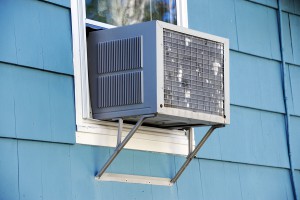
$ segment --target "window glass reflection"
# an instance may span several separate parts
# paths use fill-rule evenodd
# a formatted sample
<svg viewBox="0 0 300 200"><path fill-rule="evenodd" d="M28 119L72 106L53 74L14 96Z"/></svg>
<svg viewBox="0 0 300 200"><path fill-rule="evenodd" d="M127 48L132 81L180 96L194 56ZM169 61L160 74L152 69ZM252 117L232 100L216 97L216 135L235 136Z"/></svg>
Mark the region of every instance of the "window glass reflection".
<svg viewBox="0 0 300 200"><path fill-rule="evenodd" d="M86 0L86 18L118 26L133 24L146 21L155 20L159 20L167 22L174 24L178 24L177 23L176 0Z"/></svg>

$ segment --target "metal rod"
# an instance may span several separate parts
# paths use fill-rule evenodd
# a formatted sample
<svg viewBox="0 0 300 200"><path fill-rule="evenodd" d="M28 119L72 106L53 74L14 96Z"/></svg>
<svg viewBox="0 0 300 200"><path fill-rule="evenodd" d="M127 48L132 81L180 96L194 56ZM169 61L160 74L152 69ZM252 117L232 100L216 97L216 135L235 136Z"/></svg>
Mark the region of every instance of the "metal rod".
<svg viewBox="0 0 300 200"><path fill-rule="evenodd" d="M189 154L192 153L193 149L193 142L194 138L193 135L194 137L193 129L191 126L188 131L188 142L189 146L188 149L189 147L188 151L189 149Z"/></svg>
<svg viewBox="0 0 300 200"><path fill-rule="evenodd" d="M142 124L146 118L154 117L154 115L143 115L136 124L131 130L125 138L116 148L114 152L109 159L98 173L97 172L96 178L100 179L100 178L104 173L106 170L117 156L128 142L137 130Z"/></svg>
<svg viewBox="0 0 300 200"><path fill-rule="evenodd" d="M187 157L185 162L175 176L170 182L173 183L175 183L186 168L192 160L196 155L197 153L209 137L215 129L220 127L224 127L224 125L215 125L210 128L205 135L198 144L195 148Z"/></svg>
<svg viewBox="0 0 300 200"><path fill-rule="evenodd" d="M121 118L119 118L118 121L119 121L118 126L118 132L117 139L117 143L116 147L120 145L122 136L123 123L123 119Z"/></svg>

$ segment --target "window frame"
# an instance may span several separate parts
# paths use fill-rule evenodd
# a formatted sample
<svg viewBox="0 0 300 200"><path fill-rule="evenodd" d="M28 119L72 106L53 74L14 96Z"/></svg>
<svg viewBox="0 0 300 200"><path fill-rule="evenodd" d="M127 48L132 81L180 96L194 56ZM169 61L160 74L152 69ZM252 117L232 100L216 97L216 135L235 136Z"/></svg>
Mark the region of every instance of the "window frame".
<svg viewBox="0 0 300 200"><path fill-rule="evenodd" d="M89 89L87 65L86 34L86 24L94 25L104 28L113 28L115 26L89 19L86 19L85 8L85 0L71 0L71 13L72 29L73 51L74 80L75 94L76 118L76 143L80 144L113 147L115 147L117 142L117 133L118 123L98 120L92 118L91 111ZM171 130L165 129L142 126L124 148L139 150L184 155L188 155L188 139L184 131ZM176 0L177 12L177 23L179 26L188 27L187 0ZM132 125L124 124L122 137L124 138L131 129Z"/></svg>

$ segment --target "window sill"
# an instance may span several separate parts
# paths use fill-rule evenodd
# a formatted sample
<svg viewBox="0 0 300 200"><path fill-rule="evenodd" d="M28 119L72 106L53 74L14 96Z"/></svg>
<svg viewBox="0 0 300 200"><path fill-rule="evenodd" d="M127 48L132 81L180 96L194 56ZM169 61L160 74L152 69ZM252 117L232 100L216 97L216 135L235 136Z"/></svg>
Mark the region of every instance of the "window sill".
<svg viewBox="0 0 300 200"><path fill-rule="evenodd" d="M139 150L173 154L182 155L188 155L188 139L183 131L169 130L160 129L149 127L141 127L132 138L125 147L127 149ZM88 123L77 124L76 140L76 144L80 144L98 146L115 147L117 143L117 123L109 122L103 122L103 125L92 123L88 120L85 120L90 122ZM124 139L130 130L132 126L127 124L124 124L122 139Z"/></svg>

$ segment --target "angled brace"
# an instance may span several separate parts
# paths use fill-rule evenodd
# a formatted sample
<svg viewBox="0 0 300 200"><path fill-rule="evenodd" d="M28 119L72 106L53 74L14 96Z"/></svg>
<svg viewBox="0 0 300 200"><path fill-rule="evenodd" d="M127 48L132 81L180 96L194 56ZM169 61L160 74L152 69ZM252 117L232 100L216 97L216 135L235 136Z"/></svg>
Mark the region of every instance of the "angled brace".
<svg viewBox="0 0 300 200"><path fill-rule="evenodd" d="M116 148L114 152L102 168L97 174L95 178L98 179L100 179L107 169L111 164L124 147L132 137L137 130L147 118L150 118L156 116L154 115L142 115L139 120L124 139L121 143L121 134L123 122L123 120L119 120L119 128L118 133L117 144Z"/></svg>
<svg viewBox="0 0 300 200"><path fill-rule="evenodd" d="M224 127L224 125L214 125L209 129L205 135L198 144L192 152L191 149L191 138L191 128L189 131L189 151L190 151L188 156L187 157L185 162L176 174L173 179L170 180L171 184L174 184L178 179L181 175L192 160L196 155L206 141L212 133L216 128Z"/></svg>

